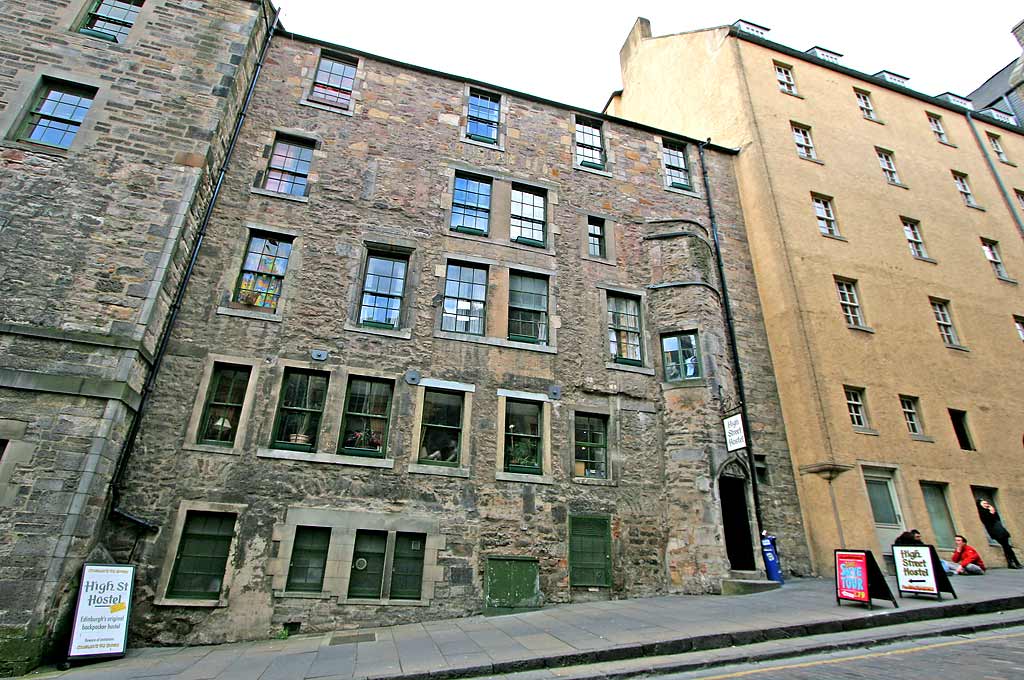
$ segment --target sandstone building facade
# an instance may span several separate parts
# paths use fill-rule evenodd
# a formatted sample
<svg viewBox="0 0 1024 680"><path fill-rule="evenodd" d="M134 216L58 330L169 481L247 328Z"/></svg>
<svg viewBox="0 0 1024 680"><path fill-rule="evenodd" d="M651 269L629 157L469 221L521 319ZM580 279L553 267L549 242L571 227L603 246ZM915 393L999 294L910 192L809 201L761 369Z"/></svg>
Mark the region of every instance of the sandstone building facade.
<svg viewBox="0 0 1024 680"><path fill-rule="evenodd" d="M26 666L45 639L57 645L78 568L86 558L138 565L133 640L148 642L206 642L263 637L278 629L316 630L397 622L578 599L715 591L730 573L758 570L757 529L779 534L789 569L802 574L811 568L734 176L735 149L278 31L261 62L273 8L240 0L64 3L60 14L20 1L5 19L28 40L22 53L5 54L1 238L11 303L4 307L0 408L1 610L15 670ZM749 449L727 451L721 418L739 411L748 423ZM162 366L151 391L144 386L154 364Z"/></svg>
<svg viewBox="0 0 1024 680"><path fill-rule="evenodd" d="M268 26L267 8L240 0L103 2L15 0L4 5L0 54L0 272L6 294L0 309L0 676L30 668L47 643L62 640L55 626L64 621L82 561L107 558L97 547L99 528L111 504L110 487L123 442L130 429L194 237L213 188L214 178L256 60L255 53Z"/></svg>
<svg viewBox="0 0 1024 680"><path fill-rule="evenodd" d="M1004 565L1000 549L989 543L975 508L976 498L993 497L1012 535L1024 533L1024 470L1021 466L1024 302L1018 280L1024 273L1024 135L1019 127L1001 111L972 112L969 100L948 93L932 98L909 89L903 76L885 71L870 75L843 66L840 55L818 46L803 52L770 41L766 29L749 22L659 37L653 36L648 21L638 20L621 51L624 90L611 96L608 112L738 147L737 177L758 284L816 570L829 573L835 547L868 548L885 554L898 532L916 526L941 550L951 550L954 533L965 533L991 564Z"/></svg>

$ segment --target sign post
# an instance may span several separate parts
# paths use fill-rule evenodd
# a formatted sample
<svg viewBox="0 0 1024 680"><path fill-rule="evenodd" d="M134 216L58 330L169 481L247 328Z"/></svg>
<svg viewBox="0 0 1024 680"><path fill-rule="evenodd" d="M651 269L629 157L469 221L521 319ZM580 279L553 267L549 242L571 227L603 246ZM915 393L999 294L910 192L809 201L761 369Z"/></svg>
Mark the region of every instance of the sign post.
<svg viewBox="0 0 1024 680"><path fill-rule="evenodd" d="M897 609L899 607L875 560L871 551L838 549L834 551L836 575L836 598L838 606L844 600L859 602L873 608L872 600L877 599L890 600Z"/></svg>
<svg viewBox="0 0 1024 680"><path fill-rule="evenodd" d="M727 451L730 452L747 447L741 414L736 414L725 418L722 421L726 437Z"/></svg>
<svg viewBox="0 0 1024 680"><path fill-rule="evenodd" d="M68 660L120 657L125 655L134 581L135 567L130 565L106 564L84 564L82 572L68 654Z"/></svg>
<svg viewBox="0 0 1024 680"><path fill-rule="evenodd" d="M942 592L950 593L956 600L956 595L934 547L929 545L900 546L895 544L892 548L895 563L898 589L901 598L905 592L917 595L935 595L940 601Z"/></svg>

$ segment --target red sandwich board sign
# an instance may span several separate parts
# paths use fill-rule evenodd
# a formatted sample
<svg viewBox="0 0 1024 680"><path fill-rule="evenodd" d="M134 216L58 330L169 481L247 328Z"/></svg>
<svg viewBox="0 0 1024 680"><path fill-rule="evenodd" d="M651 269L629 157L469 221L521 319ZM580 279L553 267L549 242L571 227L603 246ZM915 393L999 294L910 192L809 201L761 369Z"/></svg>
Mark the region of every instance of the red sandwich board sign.
<svg viewBox="0 0 1024 680"><path fill-rule="evenodd" d="M873 599L883 599L891 601L895 607L899 607L870 550L844 550L836 549L835 554L836 596L837 604L844 600L866 604L871 608Z"/></svg>
<svg viewBox="0 0 1024 680"><path fill-rule="evenodd" d="M125 656L134 582L135 566L120 564L84 564L82 573L67 660L92 659Z"/></svg>

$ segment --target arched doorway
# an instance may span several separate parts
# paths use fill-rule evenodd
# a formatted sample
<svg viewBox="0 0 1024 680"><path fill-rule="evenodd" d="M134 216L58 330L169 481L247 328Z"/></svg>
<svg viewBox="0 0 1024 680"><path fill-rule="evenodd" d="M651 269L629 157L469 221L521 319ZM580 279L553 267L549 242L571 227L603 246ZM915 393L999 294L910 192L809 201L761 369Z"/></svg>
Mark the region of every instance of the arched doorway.
<svg viewBox="0 0 1024 680"><path fill-rule="evenodd" d="M756 569L747 498L748 479L746 469L738 462L734 460L725 465L719 477L719 495L722 513L723 528L727 554L732 569L739 571L752 571Z"/></svg>

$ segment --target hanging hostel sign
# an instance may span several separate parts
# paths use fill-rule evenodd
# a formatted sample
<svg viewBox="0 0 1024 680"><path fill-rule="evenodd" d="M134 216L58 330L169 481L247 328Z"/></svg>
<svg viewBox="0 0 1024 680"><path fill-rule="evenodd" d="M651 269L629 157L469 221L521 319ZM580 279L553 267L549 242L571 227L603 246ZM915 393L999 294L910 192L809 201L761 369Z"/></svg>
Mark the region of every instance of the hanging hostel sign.
<svg viewBox="0 0 1024 680"><path fill-rule="evenodd" d="M746 447L746 443L741 414L737 414L726 418L722 421L726 437L727 451L731 452Z"/></svg>
<svg viewBox="0 0 1024 680"><path fill-rule="evenodd" d="M128 565L87 564L83 567L68 655L68 659L81 659L125 655L134 580L135 567Z"/></svg>

